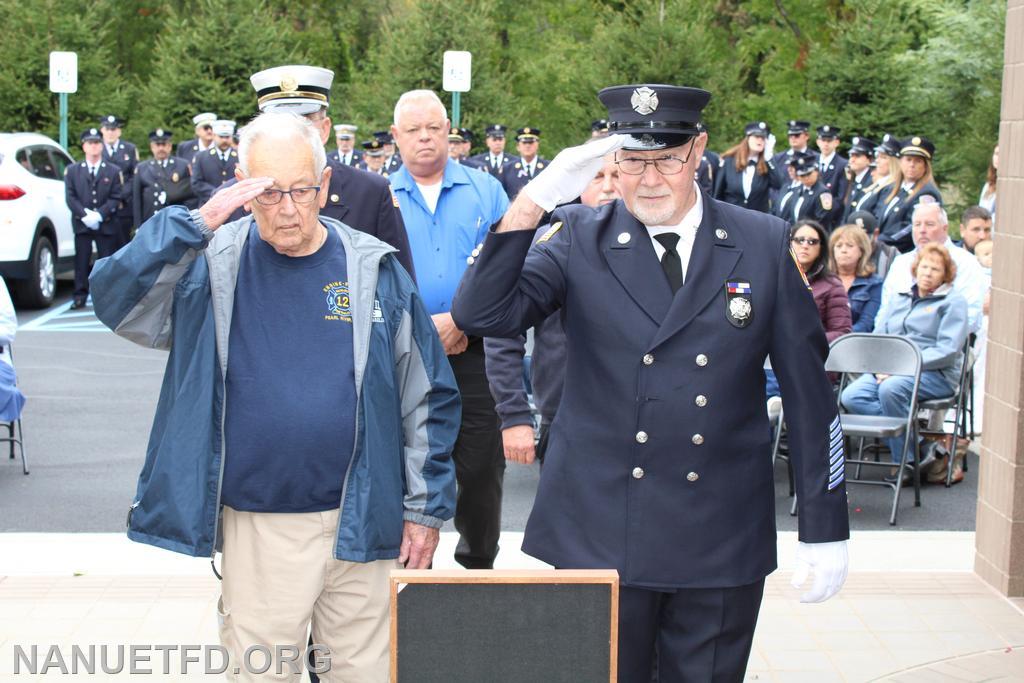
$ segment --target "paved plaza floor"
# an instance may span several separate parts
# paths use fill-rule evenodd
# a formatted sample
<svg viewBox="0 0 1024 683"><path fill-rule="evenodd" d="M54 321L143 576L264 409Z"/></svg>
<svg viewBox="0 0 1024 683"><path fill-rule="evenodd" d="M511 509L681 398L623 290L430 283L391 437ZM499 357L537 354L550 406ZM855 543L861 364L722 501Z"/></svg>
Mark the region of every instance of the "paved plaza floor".
<svg viewBox="0 0 1024 683"><path fill-rule="evenodd" d="M841 594L824 604L799 604L799 591L788 585L797 542L794 532L779 533L779 570L769 577L747 676L748 681L900 681L1024 681L1024 601L1006 599L972 574L974 537L972 532L865 532L854 532L851 542L851 574ZM207 562L128 542L121 534L0 534L0 681L68 680L126 680L129 675L109 676L34 675L13 672L15 645L27 652L36 643L41 653L54 644L70 652L72 644L217 644L216 603L220 588ZM498 568L540 568L545 566L519 552L521 533L505 532ZM445 532L435 567L456 568L452 558L456 536ZM190 675L146 676L147 680L219 680L196 672ZM147 666L160 672L159 653Z"/></svg>

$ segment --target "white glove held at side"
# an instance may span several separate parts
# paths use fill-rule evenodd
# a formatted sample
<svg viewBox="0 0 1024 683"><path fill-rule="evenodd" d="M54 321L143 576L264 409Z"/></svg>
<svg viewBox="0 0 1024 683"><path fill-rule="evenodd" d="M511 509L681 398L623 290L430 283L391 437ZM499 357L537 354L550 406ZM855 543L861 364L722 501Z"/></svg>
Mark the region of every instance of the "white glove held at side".
<svg viewBox="0 0 1024 683"><path fill-rule="evenodd" d="M801 595L800 601L805 603L822 602L834 596L844 584L848 571L848 557L847 540L833 542L815 543L798 543L797 563L791 583L794 588L801 588L812 570L814 574L814 581L811 589Z"/></svg>
<svg viewBox="0 0 1024 683"><path fill-rule="evenodd" d="M528 183L523 190L532 201L546 211L551 211L557 206L576 199L593 179L603 164L603 157L607 154L619 149L629 140L629 136L616 134L577 146L563 149L539 175Z"/></svg>

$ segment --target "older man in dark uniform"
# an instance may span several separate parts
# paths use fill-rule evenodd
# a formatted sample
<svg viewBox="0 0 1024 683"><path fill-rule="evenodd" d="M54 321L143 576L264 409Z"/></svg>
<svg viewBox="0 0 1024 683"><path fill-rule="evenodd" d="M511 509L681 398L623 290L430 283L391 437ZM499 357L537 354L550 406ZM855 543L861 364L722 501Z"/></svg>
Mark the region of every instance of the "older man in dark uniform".
<svg viewBox="0 0 1024 683"><path fill-rule="evenodd" d="M397 202L386 177L364 172L328 155L328 163L332 169L327 202L320 213L383 240L398 250L397 260L415 280L415 273L407 234ZM250 80L257 93L259 111L283 110L306 117L313 121L320 131L325 145L329 138L332 125L327 113L329 103L328 98L334 75L333 70L305 65L288 65L270 68L251 75Z"/></svg>
<svg viewBox="0 0 1024 683"><path fill-rule="evenodd" d="M232 144L235 122L230 120L217 120L212 124L216 143L207 151L196 154L192 163L192 187L200 204L205 204L218 188L235 177L235 169L238 163L238 155Z"/></svg>
<svg viewBox="0 0 1024 683"><path fill-rule="evenodd" d="M535 505L526 528L523 551L560 568L617 568L621 582L619 610L619 681L647 682L656 656L660 681L739 681L743 679L767 574L776 568L773 473L763 380L763 364L770 355L785 401L800 514L798 585L813 567L816 583L802 599L821 602L839 590L846 576L848 525L841 433L834 394L823 368L828 349L814 301L790 250L787 225L776 218L716 201L699 191L693 176L708 138L697 125L711 93L699 89L657 85L607 87L599 96L609 109L611 137L564 151L521 193L486 240L463 279L451 310L457 325L471 334L515 336L562 308L568 347L564 393L551 432ZM532 250L533 233L542 214L578 196L608 152L617 150L621 199L601 209L562 205Z"/></svg>
<svg viewBox="0 0 1024 683"><path fill-rule="evenodd" d="M186 160L170 155L172 133L168 129L158 128L149 134L152 159L138 163L132 185L132 201L135 230L159 210L166 206L179 204L187 206L195 197L191 187L191 178L188 164Z"/></svg>
<svg viewBox="0 0 1024 683"><path fill-rule="evenodd" d="M120 245L121 236L116 218L124 198L122 173L119 167L104 160L103 151L103 139L98 128L89 128L80 137L85 161L70 165L65 170L64 181L67 205L71 213L73 230L75 237L74 288L72 309L85 307L89 292L90 264L94 241L100 259L113 254Z"/></svg>

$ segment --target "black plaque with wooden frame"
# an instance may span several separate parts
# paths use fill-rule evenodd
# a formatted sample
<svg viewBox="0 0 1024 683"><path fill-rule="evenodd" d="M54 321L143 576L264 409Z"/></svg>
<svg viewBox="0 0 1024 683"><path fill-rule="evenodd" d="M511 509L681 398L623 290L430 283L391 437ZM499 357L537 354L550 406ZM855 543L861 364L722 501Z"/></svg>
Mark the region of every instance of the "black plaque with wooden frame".
<svg viewBox="0 0 1024 683"><path fill-rule="evenodd" d="M390 580L391 683L537 683L616 683L617 677L618 608L619 580L616 570L394 570Z"/></svg>

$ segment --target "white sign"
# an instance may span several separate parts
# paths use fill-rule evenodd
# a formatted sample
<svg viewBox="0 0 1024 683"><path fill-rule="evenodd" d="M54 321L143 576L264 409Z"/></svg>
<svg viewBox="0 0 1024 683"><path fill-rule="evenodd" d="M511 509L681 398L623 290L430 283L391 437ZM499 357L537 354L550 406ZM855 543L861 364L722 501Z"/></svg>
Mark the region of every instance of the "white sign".
<svg viewBox="0 0 1024 683"><path fill-rule="evenodd" d="M78 58L75 52L55 52L49 54L49 70L50 82L49 89L56 93L75 93L77 89Z"/></svg>
<svg viewBox="0 0 1024 683"><path fill-rule="evenodd" d="M443 55L443 90L450 92L468 92L471 88L471 68L472 54L467 51L445 51Z"/></svg>

